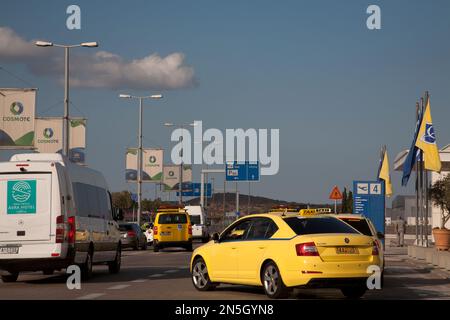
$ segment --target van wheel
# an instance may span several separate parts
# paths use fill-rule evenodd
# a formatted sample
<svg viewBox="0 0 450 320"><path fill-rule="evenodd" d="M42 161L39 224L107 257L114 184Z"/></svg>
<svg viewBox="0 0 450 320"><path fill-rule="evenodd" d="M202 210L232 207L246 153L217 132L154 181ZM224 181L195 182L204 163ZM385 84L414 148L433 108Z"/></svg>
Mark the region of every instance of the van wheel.
<svg viewBox="0 0 450 320"><path fill-rule="evenodd" d="M154 252L159 252L160 248L157 241L154 241L153 244L153 248Z"/></svg>
<svg viewBox="0 0 450 320"><path fill-rule="evenodd" d="M274 262L269 262L264 265L261 276L263 286L266 294L269 298L277 299L282 298L287 298L292 290L286 287L281 277L280 271L277 266Z"/></svg>
<svg viewBox="0 0 450 320"><path fill-rule="evenodd" d="M195 288L200 291L209 291L214 289L218 285L210 281L208 270L205 261L200 257L196 258L193 264L192 271L192 281L194 285Z"/></svg>
<svg viewBox="0 0 450 320"><path fill-rule="evenodd" d="M344 296L349 299L358 299L362 297L365 293L367 289L365 286L361 285L360 286L348 287L341 288L341 291Z"/></svg>
<svg viewBox="0 0 450 320"><path fill-rule="evenodd" d="M87 257L86 256L86 261L81 267L82 280L89 280L92 276L93 263L92 260L92 251L89 251Z"/></svg>
<svg viewBox="0 0 450 320"><path fill-rule="evenodd" d="M120 272L121 264L121 249L120 244L116 252L116 256L114 261L108 263L109 273L112 274L116 274Z"/></svg>
<svg viewBox="0 0 450 320"><path fill-rule="evenodd" d="M1 278L4 283L15 282L17 281L19 273L17 272L13 272L15 273L9 273L1 276Z"/></svg>

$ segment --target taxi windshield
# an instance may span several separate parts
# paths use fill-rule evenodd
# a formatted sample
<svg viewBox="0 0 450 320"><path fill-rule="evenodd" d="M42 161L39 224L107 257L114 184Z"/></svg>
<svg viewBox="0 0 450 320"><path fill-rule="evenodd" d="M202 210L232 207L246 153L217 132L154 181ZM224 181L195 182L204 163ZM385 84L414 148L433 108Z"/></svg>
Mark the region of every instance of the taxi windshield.
<svg viewBox="0 0 450 320"><path fill-rule="evenodd" d="M158 223L161 224L172 224L187 223L187 219L186 214L162 214L159 216Z"/></svg>
<svg viewBox="0 0 450 320"><path fill-rule="evenodd" d="M328 217L312 218L290 217L283 219L291 228L297 235L315 234L328 233L348 233L352 234L359 232L357 231L345 223L337 219Z"/></svg>

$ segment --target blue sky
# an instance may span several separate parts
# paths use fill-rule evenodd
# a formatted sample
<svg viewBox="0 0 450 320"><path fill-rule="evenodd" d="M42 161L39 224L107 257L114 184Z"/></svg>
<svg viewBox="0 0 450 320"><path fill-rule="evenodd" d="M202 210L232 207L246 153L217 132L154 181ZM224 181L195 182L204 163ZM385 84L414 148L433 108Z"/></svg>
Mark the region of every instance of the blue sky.
<svg viewBox="0 0 450 320"><path fill-rule="evenodd" d="M440 148L450 142L450 128L445 121L450 117L450 80L449 1L436 1L109 1L10 1L3 4L0 13L0 27L8 27L25 40L44 39L62 43L78 43L84 41L99 41L99 49L76 49L78 55L90 55L100 50L118 55L125 61L143 58L155 53L162 57L175 53L184 54L183 65L194 69L195 83L178 89L162 90L165 100L156 102L146 102L144 126L145 145L171 147L169 130L161 125L167 121L179 123L202 119L204 128L280 128L280 171L276 176L263 176L260 182L252 185L252 193L280 199L310 202L326 202L333 185L350 187L353 180L375 178L380 147L386 143L392 163L396 154L410 145L414 128L415 101L428 89L431 94L432 115ZM104 172L112 190L135 189L124 181L124 149L137 143L137 103L117 99L119 92L140 94L153 93L158 90L133 90L129 88L86 88L76 87L71 89L72 114L88 117L87 160L89 165ZM31 72L26 61L0 60L0 65L38 88L37 110L40 115L62 115L63 89L55 73ZM74 31L65 29L66 9L69 4L79 4L82 12L82 29ZM382 29L374 31L366 29L366 9L371 3L381 6ZM27 86L22 82L0 71L0 87ZM411 192L411 188L401 188L399 172L392 174L396 194ZM153 196L153 186L145 186L146 195ZM1 150L0 160L6 160L10 153ZM247 193L248 184L241 184L242 193ZM64 54L53 47L51 55ZM89 70L83 70L83 77L90 77ZM216 176L216 184L221 185L222 177ZM195 177L199 179L197 167Z"/></svg>

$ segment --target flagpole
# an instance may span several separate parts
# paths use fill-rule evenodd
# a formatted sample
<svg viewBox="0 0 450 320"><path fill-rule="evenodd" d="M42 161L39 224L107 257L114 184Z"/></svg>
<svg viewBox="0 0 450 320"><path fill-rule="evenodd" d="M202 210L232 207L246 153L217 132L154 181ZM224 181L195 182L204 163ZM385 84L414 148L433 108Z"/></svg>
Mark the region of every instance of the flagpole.
<svg viewBox="0 0 450 320"><path fill-rule="evenodd" d="M424 196L423 191L424 187L423 183L424 169L423 157L423 153L422 149L418 149L420 150L419 155L419 188L420 192L419 196L420 202L419 200L420 212L420 236L421 246L424 246L424 209ZM424 111L424 100L422 96L420 100L421 102L421 112L423 115ZM420 138L419 136L418 139Z"/></svg>
<svg viewBox="0 0 450 320"><path fill-rule="evenodd" d="M428 171L425 169L425 217L425 247L428 247L428 222L429 204L429 186L428 175ZM427 106L429 99L429 92L425 90L425 103Z"/></svg>
<svg viewBox="0 0 450 320"><path fill-rule="evenodd" d="M416 217L415 234L416 238L415 243L415 245L419 245L419 164L416 160L416 168L415 166L416 176L415 188L416 194ZM420 107L419 102L416 102L416 122L418 122L420 117Z"/></svg>

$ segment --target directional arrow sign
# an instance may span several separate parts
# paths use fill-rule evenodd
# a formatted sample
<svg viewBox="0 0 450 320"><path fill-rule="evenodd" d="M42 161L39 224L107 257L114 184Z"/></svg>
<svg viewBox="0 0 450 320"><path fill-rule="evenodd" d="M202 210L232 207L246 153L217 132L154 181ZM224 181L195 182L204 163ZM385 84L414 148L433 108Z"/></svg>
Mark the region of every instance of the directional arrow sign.
<svg viewBox="0 0 450 320"><path fill-rule="evenodd" d="M334 200L341 200L343 198L342 194L337 186L334 186L334 187L330 194L329 199Z"/></svg>

